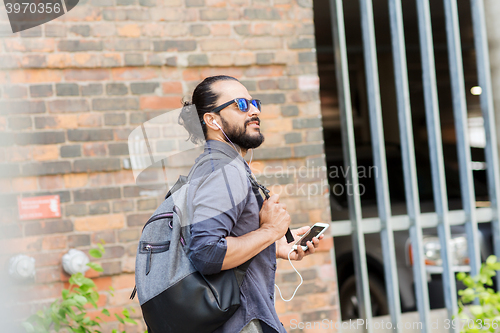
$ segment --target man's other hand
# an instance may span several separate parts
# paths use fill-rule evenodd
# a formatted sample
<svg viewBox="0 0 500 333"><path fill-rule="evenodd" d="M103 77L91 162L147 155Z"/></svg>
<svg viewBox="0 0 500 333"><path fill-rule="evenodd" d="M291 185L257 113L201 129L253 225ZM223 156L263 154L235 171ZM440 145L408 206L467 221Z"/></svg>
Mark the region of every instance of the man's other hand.
<svg viewBox="0 0 500 333"><path fill-rule="evenodd" d="M259 214L260 220L260 228L270 230L274 236L276 241L277 240L283 237L289 227L291 220L290 216L286 210L286 205L279 203L279 195L275 194L268 199L264 201L261 210Z"/></svg>

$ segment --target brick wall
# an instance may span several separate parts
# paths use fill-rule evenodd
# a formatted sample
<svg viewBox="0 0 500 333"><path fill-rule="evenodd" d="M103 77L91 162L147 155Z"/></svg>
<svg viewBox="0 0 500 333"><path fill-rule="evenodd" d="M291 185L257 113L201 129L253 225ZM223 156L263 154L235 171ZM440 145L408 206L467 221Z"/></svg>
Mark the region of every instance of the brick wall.
<svg viewBox="0 0 500 333"><path fill-rule="evenodd" d="M262 129L266 137L265 145L255 151L252 167L260 180L282 195L296 227L330 219L328 192L325 188L324 160L314 36L312 0L292 0L91 0L82 2L72 11L56 20L20 33L12 34L1 7L0 82L1 87L0 118L0 197L2 237L1 261L5 264L12 254L24 253L36 258L36 282L14 284L12 288L20 292L9 305L20 319L25 311L31 311L57 297L68 277L61 269L61 258L71 247L87 251L102 239L106 242L106 255L100 261L105 271L94 277L103 294L99 303L114 311L131 305L140 312L137 301L127 299L134 285L134 264L136 247L142 226L161 201L164 193L143 191L135 185L132 171L126 168L128 133L142 123L169 110L180 107L182 97L188 95L204 77L216 74L232 75L241 80L253 96L263 101ZM276 301L276 306L286 328L291 320L312 321L337 318L336 280L330 257L332 243L330 239L323 241L321 252L298 263L305 281L293 302ZM16 197L40 196L46 194L60 194L62 219L18 221ZM288 262L279 262L277 281L287 297L299 282ZM107 331L119 326L117 322L109 322L102 330ZM111 285L116 291L112 298L103 291ZM144 330L140 328L127 327L127 333ZM315 171L306 175L299 170Z"/></svg>

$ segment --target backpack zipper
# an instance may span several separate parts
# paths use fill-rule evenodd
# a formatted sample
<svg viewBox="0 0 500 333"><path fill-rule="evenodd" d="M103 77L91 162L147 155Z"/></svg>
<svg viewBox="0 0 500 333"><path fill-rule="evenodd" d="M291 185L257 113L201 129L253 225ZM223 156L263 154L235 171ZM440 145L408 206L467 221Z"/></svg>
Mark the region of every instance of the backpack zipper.
<svg viewBox="0 0 500 333"><path fill-rule="evenodd" d="M164 213L153 216L147 221L143 228L144 231L144 229L148 224L161 219L167 218L171 218L173 217L173 213L171 212L167 212L169 213Z"/></svg>
<svg viewBox="0 0 500 333"><path fill-rule="evenodd" d="M159 253L164 252L168 250L170 245L170 241L167 242L159 244L150 243L142 244L142 251L146 251L147 252L146 271L146 275L148 275L150 271L151 267L152 255L154 253Z"/></svg>

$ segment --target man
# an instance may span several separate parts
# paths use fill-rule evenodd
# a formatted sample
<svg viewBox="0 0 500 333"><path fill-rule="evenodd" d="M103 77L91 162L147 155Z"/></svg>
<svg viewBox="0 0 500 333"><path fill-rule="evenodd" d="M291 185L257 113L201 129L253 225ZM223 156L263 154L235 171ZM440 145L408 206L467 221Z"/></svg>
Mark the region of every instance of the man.
<svg viewBox="0 0 500 333"><path fill-rule="evenodd" d="M237 79L227 76L217 76L207 78L197 86L193 94L193 103L196 107L196 116L201 122L206 143L204 152L199 158L209 154L223 154L227 159L214 159L204 163L194 170L188 196L191 205L190 212L192 238L190 244L190 258L197 270L206 275L234 268L254 258L249 267L240 290L241 305L234 315L221 327L216 332L232 333L239 332L286 332L279 320L274 307L274 284L277 258L287 259L291 248L284 236L290 224L290 218L285 205L279 202L279 195L273 195L265 201L253 187L246 175L252 172L243 158L249 149L258 148L265 138L260 131L260 101L254 100L245 87ZM300 246L290 254L290 260L300 260L306 255L313 254L320 241L315 237L312 243L308 242L308 250L304 252ZM296 239L310 228L303 227L292 231ZM180 114L185 123L189 116ZM197 141L193 134L192 140Z"/></svg>

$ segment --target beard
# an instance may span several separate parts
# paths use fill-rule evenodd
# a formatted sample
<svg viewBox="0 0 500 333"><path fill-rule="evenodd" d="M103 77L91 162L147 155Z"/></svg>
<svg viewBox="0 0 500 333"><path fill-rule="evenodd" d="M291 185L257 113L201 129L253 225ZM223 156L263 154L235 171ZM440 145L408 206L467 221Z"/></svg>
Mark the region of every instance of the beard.
<svg viewBox="0 0 500 333"><path fill-rule="evenodd" d="M251 118L246 120L243 127L232 126L221 116L222 125L226 131L226 135L229 140L233 143L246 150L256 148L260 146L264 142L264 138L263 134L259 131L253 135L247 133L247 127L248 123L256 121L260 124L260 119L257 117Z"/></svg>

